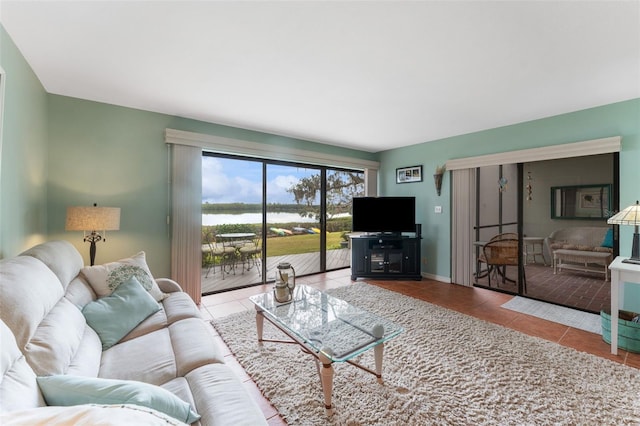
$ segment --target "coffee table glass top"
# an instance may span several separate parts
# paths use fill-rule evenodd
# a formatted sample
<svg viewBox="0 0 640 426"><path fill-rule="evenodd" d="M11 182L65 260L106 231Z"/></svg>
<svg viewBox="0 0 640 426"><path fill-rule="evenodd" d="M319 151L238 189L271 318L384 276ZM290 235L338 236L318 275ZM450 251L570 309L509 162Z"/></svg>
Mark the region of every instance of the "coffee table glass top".
<svg viewBox="0 0 640 426"><path fill-rule="evenodd" d="M334 362L346 361L373 347L394 337L403 332L403 328L392 322L311 287L303 285L297 285L294 291L293 301L286 303L276 302L272 291L249 298L268 319L292 334L303 343L316 351L322 351Z"/></svg>

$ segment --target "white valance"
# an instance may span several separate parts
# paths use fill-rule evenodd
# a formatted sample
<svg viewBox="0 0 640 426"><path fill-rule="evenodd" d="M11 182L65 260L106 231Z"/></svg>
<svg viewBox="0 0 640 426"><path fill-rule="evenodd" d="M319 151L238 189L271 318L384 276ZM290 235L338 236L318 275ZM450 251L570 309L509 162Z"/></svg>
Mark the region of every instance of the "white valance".
<svg viewBox="0 0 640 426"><path fill-rule="evenodd" d="M356 169L356 170L379 169L379 162L368 160L335 155L278 145L268 144L199 133L170 129L166 128L165 133L165 142L169 144L177 144L198 147L213 152L225 154L242 155L255 158L275 160L280 160L332 167Z"/></svg>
<svg viewBox="0 0 640 426"><path fill-rule="evenodd" d="M603 154L621 151L621 136L611 137L593 140L528 149L471 157L450 160L446 162L446 167L447 171L498 165L522 163L583 156Z"/></svg>

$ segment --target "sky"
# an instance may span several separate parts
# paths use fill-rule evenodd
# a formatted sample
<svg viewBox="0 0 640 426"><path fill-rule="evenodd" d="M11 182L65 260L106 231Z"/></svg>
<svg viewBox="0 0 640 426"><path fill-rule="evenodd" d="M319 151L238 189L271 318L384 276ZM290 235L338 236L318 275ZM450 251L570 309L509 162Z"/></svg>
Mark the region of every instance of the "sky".
<svg viewBox="0 0 640 426"><path fill-rule="evenodd" d="M262 163L248 160L240 160L216 157L202 156L202 197L203 203L231 203L235 202L262 203ZM318 169L268 164L267 169L267 203L274 203L291 204L295 203L293 195L286 191L303 177L319 173Z"/></svg>

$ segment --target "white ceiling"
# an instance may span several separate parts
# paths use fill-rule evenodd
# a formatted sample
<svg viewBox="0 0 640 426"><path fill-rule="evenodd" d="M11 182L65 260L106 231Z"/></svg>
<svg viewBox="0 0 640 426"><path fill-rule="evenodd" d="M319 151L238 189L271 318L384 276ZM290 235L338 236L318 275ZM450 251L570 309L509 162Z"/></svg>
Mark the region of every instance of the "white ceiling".
<svg viewBox="0 0 640 426"><path fill-rule="evenodd" d="M640 97L640 1L260 1L1 1L0 20L48 92L374 152L410 145Z"/></svg>

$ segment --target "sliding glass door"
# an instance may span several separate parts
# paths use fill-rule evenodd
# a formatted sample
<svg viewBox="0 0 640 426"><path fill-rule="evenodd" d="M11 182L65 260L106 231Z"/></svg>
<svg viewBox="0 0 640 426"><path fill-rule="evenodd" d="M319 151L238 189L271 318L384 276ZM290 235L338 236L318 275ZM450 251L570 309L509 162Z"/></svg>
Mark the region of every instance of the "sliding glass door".
<svg viewBox="0 0 640 426"><path fill-rule="evenodd" d="M517 294L524 287L524 281L521 277L522 272L519 248L520 244L518 210L519 201L518 167L515 163L506 165L489 166L476 169L477 194L475 237L474 245L476 264L474 281L476 286L487 287Z"/></svg>
<svg viewBox="0 0 640 426"><path fill-rule="evenodd" d="M294 268L297 275L305 275L320 272L321 268L322 213L320 202L320 189L322 174L320 169L307 167L276 164L266 164L266 225L268 229L267 260L267 268L268 274L274 274L278 263L285 262L290 263ZM270 275L267 279L275 279Z"/></svg>
<svg viewBox="0 0 640 426"><path fill-rule="evenodd" d="M279 262L288 262L294 267L298 276L349 267L350 259L347 234L351 229L351 203L353 196L364 196L364 172L358 171L203 153L203 190L202 293L206 294L273 281L276 268Z"/></svg>

